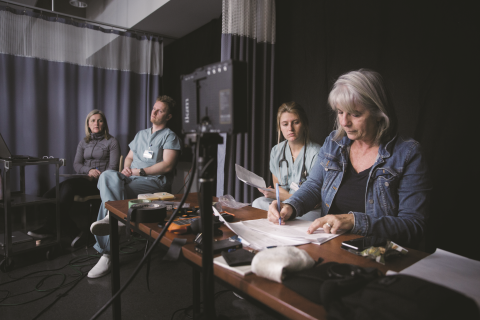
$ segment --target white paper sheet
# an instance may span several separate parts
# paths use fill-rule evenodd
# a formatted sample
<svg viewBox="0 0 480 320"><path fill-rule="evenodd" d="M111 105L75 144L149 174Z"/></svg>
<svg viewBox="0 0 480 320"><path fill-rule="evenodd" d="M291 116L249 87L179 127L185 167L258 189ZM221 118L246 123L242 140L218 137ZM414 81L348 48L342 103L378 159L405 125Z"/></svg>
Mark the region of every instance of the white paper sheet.
<svg viewBox="0 0 480 320"><path fill-rule="evenodd" d="M323 243L334 238L343 233L341 230L338 234L330 234L324 232L323 228L319 228L313 234L308 234L307 231L312 222L298 219L291 221L286 221L286 225L277 225L265 219L243 221L242 223L248 227L258 232L272 236L283 238L298 240L307 240L310 242L314 242Z"/></svg>
<svg viewBox="0 0 480 320"><path fill-rule="evenodd" d="M237 178L248 185L265 190L267 190L265 180L261 177L250 171L235 163L235 167Z"/></svg>
<svg viewBox="0 0 480 320"><path fill-rule="evenodd" d="M480 308L480 262L475 260L469 259L437 248L435 253L421 260L409 267L401 271L400 274L405 274L417 277L444 286L462 293L476 301L477 304Z"/></svg>

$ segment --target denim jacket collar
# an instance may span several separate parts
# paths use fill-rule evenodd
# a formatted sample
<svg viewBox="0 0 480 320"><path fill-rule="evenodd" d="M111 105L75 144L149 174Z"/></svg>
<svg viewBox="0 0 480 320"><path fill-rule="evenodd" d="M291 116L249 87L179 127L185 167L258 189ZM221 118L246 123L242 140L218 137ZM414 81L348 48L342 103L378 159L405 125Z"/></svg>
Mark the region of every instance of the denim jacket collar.
<svg viewBox="0 0 480 320"><path fill-rule="evenodd" d="M392 149L394 145L394 141L395 141L398 135L395 135L391 140L385 143L381 143L379 147L378 156L380 158L385 159L390 157L391 155ZM342 153L345 148L349 148L353 142L351 139L349 139L346 135L341 139L334 142L339 146Z"/></svg>

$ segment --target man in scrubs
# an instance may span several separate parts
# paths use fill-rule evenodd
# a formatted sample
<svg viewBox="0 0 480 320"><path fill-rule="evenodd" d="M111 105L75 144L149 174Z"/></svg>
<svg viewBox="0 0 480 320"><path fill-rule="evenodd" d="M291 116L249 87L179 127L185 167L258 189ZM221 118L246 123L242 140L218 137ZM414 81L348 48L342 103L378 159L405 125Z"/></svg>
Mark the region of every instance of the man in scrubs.
<svg viewBox="0 0 480 320"><path fill-rule="evenodd" d="M124 162L124 168L122 172L107 170L100 175L98 186L102 201L97 220L91 227L91 232L95 235L96 241L94 248L103 255L95 266L89 271L88 278L97 278L108 274L111 268L109 232L110 233L108 210L105 209L104 203L110 201L137 198L138 194L160 192L164 191L169 192L173 179L173 170L176 164L181 148L180 141L176 134L167 127L167 122L171 119L175 103L173 99L167 96L159 96L156 101L151 114L152 127L138 132L133 141L129 144L130 150ZM124 224L120 227L124 230Z"/></svg>

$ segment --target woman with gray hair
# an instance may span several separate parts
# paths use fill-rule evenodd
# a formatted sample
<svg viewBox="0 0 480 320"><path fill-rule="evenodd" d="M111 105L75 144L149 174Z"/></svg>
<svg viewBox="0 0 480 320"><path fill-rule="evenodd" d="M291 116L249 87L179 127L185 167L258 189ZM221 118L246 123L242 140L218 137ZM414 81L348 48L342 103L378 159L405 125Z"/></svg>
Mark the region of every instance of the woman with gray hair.
<svg viewBox="0 0 480 320"><path fill-rule="evenodd" d="M79 231L72 219L68 216L76 195L84 196L100 194L97 185L99 176L106 170L118 170L119 166L119 158L121 153L119 143L114 137L110 135L106 118L103 112L95 109L88 114L85 121L85 138L80 141L77 147L74 163L74 169L79 174L84 174L84 177L70 178L59 184L62 233L73 237L77 235L72 242L72 246L77 247L88 235L88 231ZM28 232L28 235L38 239L42 239L52 237L56 232L55 205L50 204L41 206L40 210L47 216L46 223L41 227L35 230ZM56 198L56 188L51 188L43 197L48 198Z"/></svg>
<svg viewBox="0 0 480 320"><path fill-rule="evenodd" d="M307 180L297 192L284 202L280 214L276 208L276 200L269 206L268 219L274 223L280 218L284 221L300 216L309 211L318 203L322 203L322 217L315 220L307 232L312 233L320 227L327 233L336 233L341 230L365 236L372 235L391 240L400 244L414 246L418 244L423 237L428 211L429 198L431 187L428 177L426 164L418 142L412 139L407 139L397 135L395 115L381 77L377 72L361 69L343 75L336 81L328 99L329 104L336 115L336 130L331 133L320 150L316 162Z"/></svg>

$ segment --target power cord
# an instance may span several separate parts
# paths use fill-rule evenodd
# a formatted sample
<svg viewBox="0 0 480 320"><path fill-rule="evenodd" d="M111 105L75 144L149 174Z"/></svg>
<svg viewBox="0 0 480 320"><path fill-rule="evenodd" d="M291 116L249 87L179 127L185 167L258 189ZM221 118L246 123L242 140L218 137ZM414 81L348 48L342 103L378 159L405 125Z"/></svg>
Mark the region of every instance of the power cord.
<svg viewBox="0 0 480 320"><path fill-rule="evenodd" d="M19 293L13 294L8 290L0 290L0 293L5 293L5 295L0 297L0 307L19 306L28 304L40 300L49 296L57 291L70 286L66 291L57 295L56 299L42 310L34 319L36 319L62 298L80 282L88 273L89 269L84 271L84 268L95 265L95 263L86 263L91 260L98 259L101 255L88 255L72 258L67 264L55 269L43 270L35 271L19 277L14 277L10 274L6 275L12 280L0 283L0 287L27 279L35 278L39 278L33 289ZM135 249L134 245L145 242L144 238L135 237L133 241L125 241L120 244L122 255L131 254L139 252L141 247ZM9 300L35 292L39 293L44 295L29 300L17 303L5 303ZM50 288L44 288L50 280L55 280L53 278L60 277L60 284ZM63 273L57 272L66 268L75 272L73 274L66 271ZM75 278L72 281L66 282L69 277ZM125 248L131 251L124 251Z"/></svg>
<svg viewBox="0 0 480 320"><path fill-rule="evenodd" d="M184 184L179 190L176 194L179 194L183 189L187 183L187 181L188 183L187 178L189 178L191 172L191 168L187 175L184 179Z"/></svg>

